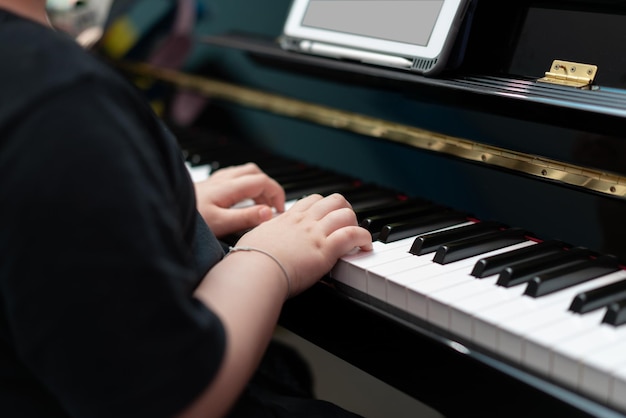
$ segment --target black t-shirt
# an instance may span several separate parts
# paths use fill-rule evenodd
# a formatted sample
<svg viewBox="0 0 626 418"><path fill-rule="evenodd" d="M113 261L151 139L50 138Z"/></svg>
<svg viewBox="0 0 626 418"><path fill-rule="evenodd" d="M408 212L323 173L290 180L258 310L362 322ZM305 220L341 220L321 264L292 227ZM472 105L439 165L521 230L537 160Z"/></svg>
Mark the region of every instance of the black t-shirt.
<svg viewBox="0 0 626 418"><path fill-rule="evenodd" d="M217 316L191 295L194 288L207 270L223 256L221 246L196 212L193 188L174 140L131 85L64 35L0 10L0 262L0 417L64 416L87 417L166 417L178 412L209 384L221 362L225 344L225 332Z"/></svg>

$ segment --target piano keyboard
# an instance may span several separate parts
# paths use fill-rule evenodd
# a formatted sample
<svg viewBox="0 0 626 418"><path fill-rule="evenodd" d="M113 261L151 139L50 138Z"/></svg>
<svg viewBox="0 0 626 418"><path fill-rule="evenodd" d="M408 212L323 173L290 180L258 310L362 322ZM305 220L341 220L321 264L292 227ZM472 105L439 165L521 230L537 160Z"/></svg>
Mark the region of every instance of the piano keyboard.
<svg viewBox="0 0 626 418"><path fill-rule="evenodd" d="M626 325L626 270L612 257L554 240L542 240L523 230L496 222L475 220L467 214L418 198L410 198L394 191L253 149L219 141L213 142L205 140L183 144L189 168L195 180L206 177L214 168L253 161L285 187L288 207L305 194L341 192L352 203L361 225L372 233L375 250L347 255L337 262L329 275L341 289L400 315L406 320L435 327L460 344L480 350L545 378L617 410L626 411Z"/></svg>

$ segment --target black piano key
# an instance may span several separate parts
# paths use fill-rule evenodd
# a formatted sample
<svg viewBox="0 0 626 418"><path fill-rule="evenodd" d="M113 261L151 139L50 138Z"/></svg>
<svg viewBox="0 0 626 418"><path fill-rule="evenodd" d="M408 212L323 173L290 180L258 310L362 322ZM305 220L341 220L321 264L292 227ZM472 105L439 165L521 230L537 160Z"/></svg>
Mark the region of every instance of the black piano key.
<svg viewBox="0 0 626 418"><path fill-rule="evenodd" d="M481 235L498 230L504 227L503 224L493 221L484 221L482 222L477 222L473 224L465 226L437 232L422 235L417 237L413 243L409 252L415 255L421 255L436 251L440 246L457 240Z"/></svg>
<svg viewBox="0 0 626 418"><path fill-rule="evenodd" d="M619 301L626 298L626 280L623 280L604 286L580 293L574 297L569 309L576 313L587 313Z"/></svg>
<svg viewBox="0 0 626 418"><path fill-rule="evenodd" d="M206 148L210 149L231 144L232 142L224 137L211 134L206 132L199 136L190 135L187 131L180 131L175 133L177 140L182 151L186 151L190 150L193 151Z"/></svg>
<svg viewBox="0 0 626 418"><path fill-rule="evenodd" d="M269 164L257 164L266 174L276 180L283 176L300 172L307 169L307 166L301 163L290 161L282 161L278 160L280 161L272 162Z"/></svg>
<svg viewBox="0 0 626 418"><path fill-rule="evenodd" d="M381 189L378 185L364 184L357 184L356 187L349 189L343 190L342 193L346 198L349 202L356 201L363 199L366 199L383 197L387 199L395 199L396 195L391 192L387 190Z"/></svg>
<svg viewBox="0 0 626 418"><path fill-rule="evenodd" d="M616 326L623 325L626 321L626 299L622 299L622 300L612 303L608 306L605 315L602 320L603 323L605 323Z"/></svg>
<svg viewBox="0 0 626 418"><path fill-rule="evenodd" d="M298 199L307 195L315 193L331 193L337 190L347 187L353 183L353 180L336 176L330 176L326 177L322 177L305 181L297 182L290 184L282 185L285 192L286 200L291 200Z"/></svg>
<svg viewBox="0 0 626 418"><path fill-rule="evenodd" d="M566 244L557 240L548 240L527 247L481 259L475 265L471 273L472 277L483 278L495 274L499 272L508 266L514 265L520 262L536 259L544 256L548 254L558 252L570 247Z"/></svg>
<svg viewBox="0 0 626 418"><path fill-rule="evenodd" d="M367 229L369 231L374 235L378 235L380 232L383 226L389 223L411 219L415 219L428 214L439 212L445 210L442 206L429 203L427 204L417 205L408 207L378 215L375 215L364 219L360 222L360 226Z"/></svg>
<svg viewBox="0 0 626 418"><path fill-rule="evenodd" d="M361 210L362 210L376 206L393 204L398 201L398 197L391 196L387 197L382 195L380 196L375 196L359 198L351 200L349 198L348 200L356 214Z"/></svg>
<svg viewBox="0 0 626 418"><path fill-rule="evenodd" d="M383 213L370 216L363 219L359 222L360 226L368 230L372 235L375 240L377 236L384 225L391 222L413 219L427 213L432 213L440 209L440 207L431 203L407 206L400 207Z"/></svg>
<svg viewBox="0 0 626 418"><path fill-rule="evenodd" d="M379 235L378 240L384 243L388 243L433 231L462 223L468 220L469 215L459 212L449 210L443 212L421 217L418 219L407 221L391 223L383 226Z"/></svg>
<svg viewBox="0 0 626 418"><path fill-rule="evenodd" d="M293 183L304 182L312 179L327 178L334 178L336 175L327 171L312 167L307 167L307 168L292 170L294 171L288 170L285 172L276 174L272 174L272 178L282 185L288 185ZM337 177L343 177L338 175L337 175Z"/></svg>
<svg viewBox="0 0 626 418"><path fill-rule="evenodd" d="M388 204L400 200L397 194L389 190L383 189L379 186L367 184L362 184L357 187L355 187L338 190L348 201L352 206L356 213L356 211L361 208L370 207L384 204Z"/></svg>
<svg viewBox="0 0 626 418"><path fill-rule="evenodd" d="M619 264L616 258L611 256L602 256L595 259L582 261L580 264L574 264L551 271L543 273L534 277L530 280L524 293L529 296L534 297L540 297L593 279L620 270Z"/></svg>
<svg viewBox="0 0 626 418"><path fill-rule="evenodd" d="M226 167L242 164L253 161L261 168L271 166L278 165L279 161L274 155L260 153L258 150L250 149L244 149L240 147L235 147L227 145L217 149L196 151L191 154L188 159L192 164L210 164L215 170Z"/></svg>
<svg viewBox="0 0 626 418"><path fill-rule="evenodd" d="M409 199L399 199L392 202L373 205L358 209L355 209L357 220L360 224L365 219L369 217L376 216L394 211L400 211L412 207L421 207L425 205L432 205L432 202L418 198L411 198Z"/></svg>
<svg viewBox="0 0 626 418"><path fill-rule="evenodd" d="M528 233L524 230L519 228L510 228L512 229L499 230L479 236L454 241L443 245L438 248L433 259L433 262L444 265L488 252L494 250L526 241Z"/></svg>
<svg viewBox="0 0 626 418"><path fill-rule="evenodd" d="M507 267L500 272L496 284L505 287L511 287L528 281L538 274L556 268L561 267L573 261L584 260L593 254L587 248L577 247L559 252L547 254L539 258L523 261Z"/></svg>
<svg viewBox="0 0 626 418"><path fill-rule="evenodd" d="M212 142L209 141L205 142L190 143L185 145L183 149L183 155L187 157L191 161L203 158L212 158L214 160L231 155L238 155L247 152L241 145L225 142Z"/></svg>

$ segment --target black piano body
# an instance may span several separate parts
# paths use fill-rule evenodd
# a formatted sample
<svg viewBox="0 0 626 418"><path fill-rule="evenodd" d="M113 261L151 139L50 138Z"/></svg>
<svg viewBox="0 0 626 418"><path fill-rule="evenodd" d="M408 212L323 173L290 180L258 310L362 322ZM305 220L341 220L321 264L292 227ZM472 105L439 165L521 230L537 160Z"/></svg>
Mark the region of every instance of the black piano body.
<svg viewBox="0 0 626 418"><path fill-rule="evenodd" d="M605 0L517 1L478 0L462 64L434 78L352 62L300 55L281 50L276 43L289 7L289 0L258 2L225 0L209 2L213 18L198 47L198 54L208 60L191 82L178 84L203 91L212 101L193 127L174 127L184 144L236 142L242 160L258 149L363 180L411 196L418 196L468 213L480 220L494 220L529 231L539 239L556 239L626 260L626 196L623 182L626 177L626 58L626 2ZM465 341L426 322L408 317L326 277L319 285L285 305L281 323L298 334L449 416L626 416L626 412ZM597 76L591 85L580 88L537 81L551 71L553 60L598 65ZM174 84L186 78L155 72L151 75ZM204 85L202 80L217 80L218 84Z"/></svg>

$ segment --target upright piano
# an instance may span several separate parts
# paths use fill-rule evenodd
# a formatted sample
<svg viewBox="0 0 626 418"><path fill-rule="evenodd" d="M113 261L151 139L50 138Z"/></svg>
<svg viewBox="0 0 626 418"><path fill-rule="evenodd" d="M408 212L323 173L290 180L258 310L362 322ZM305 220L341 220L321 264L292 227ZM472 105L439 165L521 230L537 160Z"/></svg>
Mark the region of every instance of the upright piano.
<svg viewBox="0 0 626 418"><path fill-rule="evenodd" d="M167 86L199 93L208 101L205 109L190 127L169 120L191 166L214 168L253 160L285 186L289 200L310 193L343 192L354 206L363 227L369 229L376 244L374 253L347 255L312 289L286 303L280 324L450 417L626 416L626 250L626 2L614 0L478 0L463 62L433 78L345 60L308 56L282 50L277 43L290 2L209 1L210 22L198 32L194 71L174 71L138 63L124 63L127 72L153 79Z"/></svg>

